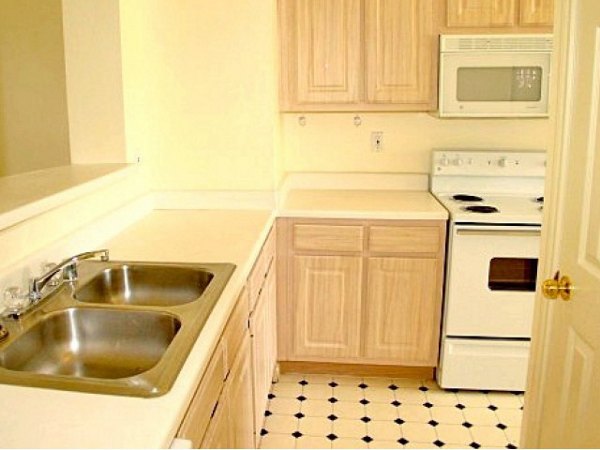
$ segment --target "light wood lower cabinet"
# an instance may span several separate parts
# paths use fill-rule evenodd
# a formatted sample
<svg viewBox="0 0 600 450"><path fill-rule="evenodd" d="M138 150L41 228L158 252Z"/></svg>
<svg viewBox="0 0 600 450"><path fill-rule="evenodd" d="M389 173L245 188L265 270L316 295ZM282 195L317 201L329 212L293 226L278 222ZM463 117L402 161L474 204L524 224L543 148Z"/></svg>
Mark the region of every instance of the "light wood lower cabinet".
<svg viewBox="0 0 600 450"><path fill-rule="evenodd" d="M360 257L350 256L292 256L292 292L290 304L294 318L293 329L293 354L304 357L347 358L359 357L360 348L360 336L357 332L360 322L360 307L362 262Z"/></svg>
<svg viewBox="0 0 600 450"><path fill-rule="evenodd" d="M278 222L278 269L279 273L278 312L280 361L434 367L437 361L440 326L446 221L382 221L294 219L281 218ZM334 238L340 229L353 229L359 241L340 250L339 241ZM311 245L305 234L299 246L294 233L311 228L318 229L317 245Z"/></svg>
<svg viewBox="0 0 600 450"><path fill-rule="evenodd" d="M232 434L230 426L230 404L226 392L223 392L220 397L218 402L214 410L214 412L201 444L199 448L208 449L222 449L233 448L232 441Z"/></svg>
<svg viewBox="0 0 600 450"><path fill-rule="evenodd" d="M253 383L252 372L252 362L250 350L250 339L247 335L242 344L236 361L233 366L228 380L227 397L229 404L229 413L230 417L229 426L231 431L230 448L254 448L255 444L253 415L254 411L254 405L253 392L251 387Z"/></svg>
<svg viewBox="0 0 600 450"><path fill-rule="evenodd" d="M369 359L402 361L403 365L436 366L439 319L439 295L436 288L436 277L439 272L439 260L432 258L370 257L368 261L368 287L364 307L365 336L364 357Z"/></svg>

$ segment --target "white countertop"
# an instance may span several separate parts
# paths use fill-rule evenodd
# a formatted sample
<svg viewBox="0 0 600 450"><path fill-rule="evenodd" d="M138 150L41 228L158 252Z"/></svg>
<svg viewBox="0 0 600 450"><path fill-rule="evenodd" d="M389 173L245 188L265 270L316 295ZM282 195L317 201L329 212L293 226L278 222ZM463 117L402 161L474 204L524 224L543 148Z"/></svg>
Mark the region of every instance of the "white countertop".
<svg viewBox="0 0 600 450"><path fill-rule="evenodd" d="M83 448L145 448L168 447L177 430L210 356L272 224L277 213L267 210L164 210L151 213L106 243L111 252L111 259L166 262L230 262L238 265L190 353L172 389L164 396L149 399L84 393L5 385L0 385L0 448L72 447ZM446 210L428 193L423 191L291 190L277 215L290 217L352 218L442 220L447 218Z"/></svg>
<svg viewBox="0 0 600 450"><path fill-rule="evenodd" d="M236 269L190 353L171 390L164 396L149 399L121 396L92 394L16 386L0 385L0 448L47 448L51 447L88 448L147 448L168 447L177 430L211 353L266 237L274 217L272 211L154 211L107 243L112 259L181 262L231 262L237 265Z"/></svg>
<svg viewBox="0 0 600 450"><path fill-rule="evenodd" d="M336 218L345 219L391 219L414 220L445 220L448 216L446 209L427 191L383 190L317 190L299 189L289 191L277 214L282 217Z"/></svg>

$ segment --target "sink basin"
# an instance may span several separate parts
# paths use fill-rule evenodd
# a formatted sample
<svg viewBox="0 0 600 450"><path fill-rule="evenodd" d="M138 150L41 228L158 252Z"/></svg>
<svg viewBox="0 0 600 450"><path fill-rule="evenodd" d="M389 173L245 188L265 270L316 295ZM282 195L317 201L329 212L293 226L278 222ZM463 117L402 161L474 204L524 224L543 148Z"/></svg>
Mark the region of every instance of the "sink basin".
<svg viewBox="0 0 600 450"><path fill-rule="evenodd" d="M75 292L75 298L81 302L110 304L117 305L167 306L175 306L191 302L200 298L215 275L207 270L184 267L123 264L117 266L105 268Z"/></svg>
<svg viewBox="0 0 600 450"><path fill-rule="evenodd" d="M0 344L0 383L45 388L142 397L153 397L165 394L173 385L189 353L234 270L236 266L226 263L195 264L183 263L155 263L124 261L87 261L80 262L78 281L66 282L53 291L34 308L17 320L4 318L2 324L8 335Z"/></svg>
<svg viewBox="0 0 600 450"><path fill-rule="evenodd" d="M62 376L113 379L129 377L145 372L156 365L179 330L181 323L176 317L165 313L145 311L120 311L96 309L69 308L65 310L54 312L36 324L0 353L0 366L10 370Z"/></svg>

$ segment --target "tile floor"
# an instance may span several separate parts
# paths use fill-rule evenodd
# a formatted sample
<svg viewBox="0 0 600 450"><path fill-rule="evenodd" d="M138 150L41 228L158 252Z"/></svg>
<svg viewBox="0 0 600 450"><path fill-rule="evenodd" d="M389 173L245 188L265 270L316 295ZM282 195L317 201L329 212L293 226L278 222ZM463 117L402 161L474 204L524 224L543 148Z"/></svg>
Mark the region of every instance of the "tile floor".
<svg viewBox="0 0 600 450"><path fill-rule="evenodd" d="M519 393L456 391L442 391L433 380L346 377L340 376L285 374L273 385L261 435L260 448L465 448L517 448L521 427L523 395Z"/></svg>

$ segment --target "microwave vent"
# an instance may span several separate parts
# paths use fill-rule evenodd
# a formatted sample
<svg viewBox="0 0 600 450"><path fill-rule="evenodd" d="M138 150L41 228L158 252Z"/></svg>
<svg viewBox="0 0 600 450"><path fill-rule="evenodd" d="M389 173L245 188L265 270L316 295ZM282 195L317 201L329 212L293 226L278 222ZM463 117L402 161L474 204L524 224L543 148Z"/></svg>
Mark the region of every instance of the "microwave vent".
<svg viewBox="0 0 600 450"><path fill-rule="evenodd" d="M552 51L553 45L552 35L447 35L441 37L441 52L479 52L483 51L488 52L548 52Z"/></svg>

